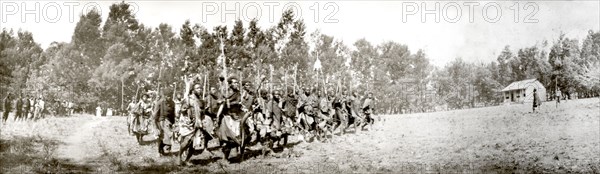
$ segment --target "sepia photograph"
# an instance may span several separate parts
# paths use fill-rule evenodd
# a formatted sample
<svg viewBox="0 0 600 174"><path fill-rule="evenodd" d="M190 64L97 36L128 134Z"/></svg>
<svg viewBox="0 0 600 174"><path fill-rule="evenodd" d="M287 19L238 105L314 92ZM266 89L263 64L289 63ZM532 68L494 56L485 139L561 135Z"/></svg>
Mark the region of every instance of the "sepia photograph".
<svg viewBox="0 0 600 174"><path fill-rule="evenodd" d="M0 173L14 174L33 173L324 173L600 173L600 1L588 0L411 1L407 0L278 1L144 0L135 1L113 0L1 0L0 8Z"/></svg>

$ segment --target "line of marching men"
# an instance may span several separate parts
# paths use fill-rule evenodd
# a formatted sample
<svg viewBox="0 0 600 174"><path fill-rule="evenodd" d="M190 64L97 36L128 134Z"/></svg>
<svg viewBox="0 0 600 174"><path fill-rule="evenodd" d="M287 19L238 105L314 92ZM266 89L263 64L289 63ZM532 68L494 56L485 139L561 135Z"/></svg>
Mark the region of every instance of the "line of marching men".
<svg viewBox="0 0 600 174"><path fill-rule="evenodd" d="M185 80L186 88L183 95L174 94L172 101L161 94L153 95L143 94L140 102L132 102L128 107L130 114L130 120L138 120L137 123L127 121L133 132L147 133L149 120L153 117L157 131L155 137L160 140L159 153L164 154L163 146L169 148L173 141L178 141L181 147L180 153L188 147L195 149L206 149L210 140L218 139L227 160L230 148L224 148L242 144L261 144L263 148L263 154L271 152L275 144L286 144L289 135L294 135L324 141L336 131L343 135L349 128L358 129L364 129L373 124L373 98L372 93L367 93L365 98L360 97L356 91L351 93L343 89L329 90L316 87L290 87L268 90L260 86L256 86L249 81L240 81L233 76L227 79L221 77L219 83L214 86L210 86L208 91L200 78L189 78ZM222 86L229 86L225 90Z"/></svg>

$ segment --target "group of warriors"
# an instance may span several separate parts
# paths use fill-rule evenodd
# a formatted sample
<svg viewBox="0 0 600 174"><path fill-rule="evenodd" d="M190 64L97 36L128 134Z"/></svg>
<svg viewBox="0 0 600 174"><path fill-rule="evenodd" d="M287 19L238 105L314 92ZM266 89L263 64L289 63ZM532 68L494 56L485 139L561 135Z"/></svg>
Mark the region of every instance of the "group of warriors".
<svg viewBox="0 0 600 174"><path fill-rule="evenodd" d="M260 145L262 154L274 154L273 150L276 145L280 148L287 148L288 139L292 134L301 137L301 141L310 140L326 141L335 134L342 135L347 132L370 129L375 120L373 116L373 95L369 91L363 99L356 91L350 93L344 89L328 90L322 90L317 87L284 87L284 89L268 89L261 88L260 83L257 87L250 81L241 81L234 76L228 78L220 77L217 86L210 86L207 93L206 88L199 78L185 78L186 88L182 94L173 93L173 98L169 98L159 90L153 92L143 93L140 101L136 102L134 98L127 108L129 115L127 122L130 134L135 134L139 143L143 142L142 137L149 134L148 127L153 126L157 131L154 135L158 142L158 150L161 155L166 155L165 150L169 151L175 142L179 143L179 162L183 165L189 165L190 157L208 150L209 142L217 140L224 155L224 159L228 160L232 150L236 149L240 160L244 160L244 153L247 147L254 145Z"/></svg>
<svg viewBox="0 0 600 174"><path fill-rule="evenodd" d="M36 97L31 97L29 96L23 97L19 94L14 100L11 94L9 94L3 99L2 103L3 107L2 120L5 124L8 121L9 115L12 111L15 121L22 120L38 120L45 117L48 112L52 115L65 115L67 116L73 114L74 105L72 102L62 101L54 101L50 103L54 104L48 108L47 108L45 100L42 96Z"/></svg>

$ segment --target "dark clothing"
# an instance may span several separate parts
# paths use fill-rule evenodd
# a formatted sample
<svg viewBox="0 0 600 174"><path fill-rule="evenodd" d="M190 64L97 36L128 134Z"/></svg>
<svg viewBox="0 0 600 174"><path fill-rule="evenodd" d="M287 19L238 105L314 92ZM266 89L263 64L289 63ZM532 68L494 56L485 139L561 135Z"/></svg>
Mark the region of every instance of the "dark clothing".
<svg viewBox="0 0 600 174"><path fill-rule="evenodd" d="M7 111L10 112L12 110L10 98L5 98L3 101L4 106L3 107L3 111Z"/></svg>
<svg viewBox="0 0 600 174"><path fill-rule="evenodd" d="M11 102L10 97L9 99L8 97L4 99L3 104L4 105L3 109L3 113L2 117L3 121L6 121L8 118L10 112L12 108L11 107Z"/></svg>
<svg viewBox="0 0 600 174"><path fill-rule="evenodd" d="M541 101L537 93L534 92L533 106L534 108L540 106L541 106Z"/></svg>
<svg viewBox="0 0 600 174"><path fill-rule="evenodd" d="M288 97L286 101L284 103L285 115L288 117L293 119L294 121L296 118L296 110L298 102L298 100L297 99L292 97Z"/></svg>
<svg viewBox="0 0 600 174"><path fill-rule="evenodd" d="M16 102L16 108L15 119L18 118L22 117L22 111L23 103L22 99L17 99Z"/></svg>
<svg viewBox="0 0 600 174"><path fill-rule="evenodd" d="M226 115L230 115L235 120L240 120L243 115L241 100L241 95L239 91L229 91L229 96L225 96L227 97L225 98L229 100L229 106L226 105L226 108L224 108L224 114Z"/></svg>
<svg viewBox="0 0 600 174"><path fill-rule="evenodd" d="M30 105L30 101L26 98L24 100L23 98L22 104L23 102L22 113L22 117L27 118L30 110L31 109Z"/></svg>
<svg viewBox="0 0 600 174"><path fill-rule="evenodd" d="M208 105L208 114L212 117L216 118L216 115L219 109L220 105L220 104L217 103L223 99L223 96L218 93L214 93L216 94L210 94L207 99Z"/></svg>
<svg viewBox="0 0 600 174"><path fill-rule="evenodd" d="M174 123L175 121L175 113L174 109L175 103L171 100L167 100L164 98L162 98L155 102L155 106L153 109L154 118L157 118L158 121L162 121L166 120L170 122L170 123Z"/></svg>
<svg viewBox="0 0 600 174"><path fill-rule="evenodd" d="M283 117L282 119L283 113L284 115L282 108L278 105L281 104L273 100L272 99L269 103L270 107L271 115L273 121L272 123L272 127L276 130L277 130L281 128ZM282 105L284 104L282 103L281 103Z"/></svg>

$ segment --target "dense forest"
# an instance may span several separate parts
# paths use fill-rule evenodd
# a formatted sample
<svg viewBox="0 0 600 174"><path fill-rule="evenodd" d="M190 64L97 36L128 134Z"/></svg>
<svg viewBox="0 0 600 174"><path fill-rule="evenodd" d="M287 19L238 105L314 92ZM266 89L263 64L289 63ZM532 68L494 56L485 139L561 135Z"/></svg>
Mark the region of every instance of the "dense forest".
<svg viewBox="0 0 600 174"><path fill-rule="evenodd" d="M183 90L182 77L187 74L207 74L209 84L214 85L223 69L221 55L223 50L228 74L233 74L244 80L259 82L259 77L266 77L268 84L264 86L284 89L282 84L304 86L317 84L331 92L342 89L363 93L370 91L374 93L379 113L425 112L434 110L476 107L498 104L502 98L499 90L514 81L536 78L546 87L549 95L558 88L570 97L596 97L600 91L600 31L591 31L581 43L577 38L568 38L563 35L553 40L523 48L514 49L507 45L494 62L472 63L457 58L443 67L436 67L430 63L431 58L424 51L410 52L407 45L390 41L375 46L366 39L358 40L347 46L340 40L319 31L308 32L302 19L294 20L294 11L285 11L276 25L261 29L254 20L246 24L238 20L230 30L227 26L218 26L211 29L187 20L178 32L165 23L155 28L148 27L138 21L127 3L111 4L108 19L102 19L97 10L82 14L74 30L70 43L54 42L44 50L35 41L31 32L3 28L0 37L0 96L5 97L9 92L14 95L44 96L47 101L68 100L76 103L87 111L92 111L96 106L120 108L142 89L164 86L167 94L177 86L176 91ZM318 57L323 67L316 72L313 66Z"/></svg>

